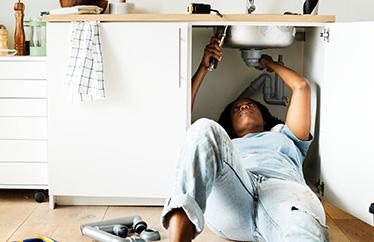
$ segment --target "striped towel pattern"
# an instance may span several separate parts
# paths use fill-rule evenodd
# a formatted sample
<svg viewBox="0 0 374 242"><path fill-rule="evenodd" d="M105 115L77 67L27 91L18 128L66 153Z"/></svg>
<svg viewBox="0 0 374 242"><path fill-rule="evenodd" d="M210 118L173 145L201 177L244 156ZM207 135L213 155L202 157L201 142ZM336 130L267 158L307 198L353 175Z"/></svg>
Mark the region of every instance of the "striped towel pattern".
<svg viewBox="0 0 374 242"><path fill-rule="evenodd" d="M68 68L66 76L66 83L69 100L71 97L73 101L77 99L81 101L99 99L105 98L103 65L102 50L100 36L100 22L96 21L86 21L84 22L74 22L71 40L71 54Z"/></svg>

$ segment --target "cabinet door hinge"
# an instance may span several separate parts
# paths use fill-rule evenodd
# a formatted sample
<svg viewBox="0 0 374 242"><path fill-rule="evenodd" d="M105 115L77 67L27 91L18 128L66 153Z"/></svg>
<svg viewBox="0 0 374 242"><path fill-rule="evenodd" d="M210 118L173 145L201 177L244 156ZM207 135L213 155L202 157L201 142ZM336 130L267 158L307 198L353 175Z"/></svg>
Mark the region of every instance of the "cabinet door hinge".
<svg viewBox="0 0 374 242"><path fill-rule="evenodd" d="M315 183L316 190L317 188L317 193L319 197L323 197L324 195L324 182L319 180L318 180L316 184Z"/></svg>
<svg viewBox="0 0 374 242"><path fill-rule="evenodd" d="M327 27L326 29L325 27L324 32L320 33L320 37L323 38L324 41L329 42L330 38L330 31Z"/></svg>

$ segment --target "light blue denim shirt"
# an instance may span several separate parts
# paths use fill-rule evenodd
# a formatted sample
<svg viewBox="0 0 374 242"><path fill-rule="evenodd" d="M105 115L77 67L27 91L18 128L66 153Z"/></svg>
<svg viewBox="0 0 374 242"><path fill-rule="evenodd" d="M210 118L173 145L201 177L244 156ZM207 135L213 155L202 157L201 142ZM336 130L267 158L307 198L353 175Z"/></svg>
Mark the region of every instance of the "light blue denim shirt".
<svg viewBox="0 0 374 242"><path fill-rule="evenodd" d="M298 139L288 127L287 125L282 125L280 131L268 131L248 134L240 138L233 139L234 146L236 147L242 159L243 165L245 169L257 175L261 175L267 177L289 180L305 183L302 170L302 164L311 143L312 139L305 141Z"/></svg>
<svg viewBox="0 0 374 242"><path fill-rule="evenodd" d="M210 229L221 237L236 241L298 242L302 241L315 242L328 241L328 236L324 211L322 206L316 195L305 183L302 172L302 163L311 141L301 141L284 125L278 125L268 132L249 134L241 138L231 140L225 130L217 123L208 119L198 119L187 131L186 140L181 150L175 175L172 192L166 201L162 214L162 225L167 229L169 225L169 212L176 208L182 208L195 227L194 237L202 232L205 224L209 225Z"/></svg>

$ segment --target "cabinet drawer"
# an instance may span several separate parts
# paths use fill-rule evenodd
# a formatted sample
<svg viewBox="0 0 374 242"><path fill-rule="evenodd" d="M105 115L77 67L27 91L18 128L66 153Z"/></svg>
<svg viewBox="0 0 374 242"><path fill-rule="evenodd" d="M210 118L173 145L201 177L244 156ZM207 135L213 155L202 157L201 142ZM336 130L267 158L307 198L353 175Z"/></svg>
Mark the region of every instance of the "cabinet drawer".
<svg viewBox="0 0 374 242"><path fill-rule="evenodd" d="M6 116L39 117L46 117L47 115L47 100L45 99L0 99L0 116Z"/></svg>
<svg viewBox="0 0 374 242"><path fill-rule="evenodd" d="M17 162L47 162L47 141L41 140L0 140L0 163Z"/></svg>
<svg viewBox="0 0 374 242"><path fill-rule="evenodd" d="M47 96L47 81L45 80L9 80L11 79L1 80L0 78L0 97L12 97L35 98L46 98Z"/></svg>
<svg viewBox="0 0 374 242"><path fill-rule="evenodd" d="M0 184L3 185L48 185L47 170L47 163L0 163Z"/></svg>
<svg viewBox="0 0 374 242"><path fill-rule="evenodd" d="M0 61L0 79L46 79L46 62L44 61Z"/></svg>
<svg viewBox="0 0 374 242"><path fill-rule="evenodd" d="M47 118L31 117L0 117L0 139L47 139Z"/></svg>

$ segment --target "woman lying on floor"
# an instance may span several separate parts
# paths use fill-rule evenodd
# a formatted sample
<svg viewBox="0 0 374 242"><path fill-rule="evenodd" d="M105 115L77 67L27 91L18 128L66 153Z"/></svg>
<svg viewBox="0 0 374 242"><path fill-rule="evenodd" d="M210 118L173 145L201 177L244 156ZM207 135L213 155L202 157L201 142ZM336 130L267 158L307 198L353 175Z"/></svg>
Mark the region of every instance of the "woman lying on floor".
<svg viewBox="0 0 374 242"><path fill-rule="evenodd" d="M264 68L279 75L292 92L292 97L287 114L285 124L271 115L267 108L258 102L249 98L236 100L229 104L221 115L219 123L206 119L197 120L188 130L186 140L179 157L175 183L171 195L165 204L162 216L162 224L169 230L170 242L190 241L201 233L206 222L212 231L220 236L230 240L245 241L259 241L276 242L280 241L295 242L328 241L328 235L323 207L317 197L305 183L302 170L302 164L311 142L310 127L310 89L306 80L295 72L274 62L271 57L263 55L260 62ZM212 38L206 48L200 65L192 80L192 103L193 105L198 89L208 71L210 57L220 59L222 54L218 39Z"/></svg>

